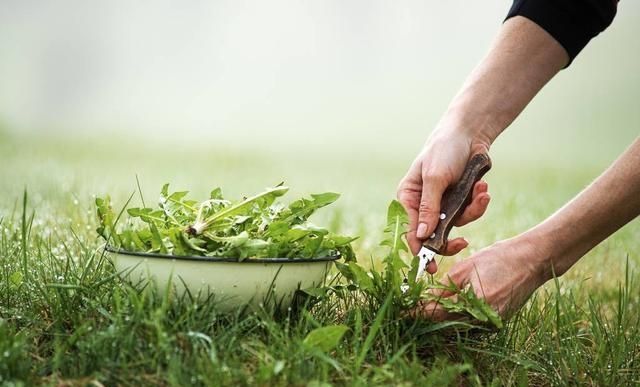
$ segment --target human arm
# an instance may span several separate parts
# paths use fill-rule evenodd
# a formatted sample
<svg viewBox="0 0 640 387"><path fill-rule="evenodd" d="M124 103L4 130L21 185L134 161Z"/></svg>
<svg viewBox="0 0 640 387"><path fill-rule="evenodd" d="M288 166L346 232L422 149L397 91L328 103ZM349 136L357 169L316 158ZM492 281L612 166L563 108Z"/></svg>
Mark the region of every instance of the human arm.
<svg viewBox="0 0 640 387"><path fill-rule="evenodd" d="M605 172L571 201L539 225L513 238L495 244L454 265L448 274L448 279L459 288L469 285L496 310L504 317L518 309L536 289L554 276L561 276L585 254L617 230L640 215L640 136ZM422 316L438 320L451 318L437 303L429 303L416 310Z"/></svg>
<svg viewBox="0 0 640 387"><path fill-rule="evenodd" d="M487 153L494 140L519 114L542 87L569 62L569 56L563 47L541 27L524 17L517 16L505 21L488 54L472 72L446 111L398 187L398 198L409 214L408 242L414 253L418 251L423 240L433 233L438 221L441 197L445 189L459 179L469 158L476 153ZM475 187L472 201L455 226L461 226L480 217L486 209L490 199L485 182L479 182ZM448 242L447 255L455 254L468 245L464 239L459 238ZM429 266L428 271L433 274L437 269L434 260Z"/></svg>

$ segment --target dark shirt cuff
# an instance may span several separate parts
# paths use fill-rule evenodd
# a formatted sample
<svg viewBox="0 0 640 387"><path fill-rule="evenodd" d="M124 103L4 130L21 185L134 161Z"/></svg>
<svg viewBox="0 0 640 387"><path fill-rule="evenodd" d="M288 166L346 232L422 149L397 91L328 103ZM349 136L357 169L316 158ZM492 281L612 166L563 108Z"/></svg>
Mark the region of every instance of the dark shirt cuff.
<svg viewBox="0 0 640 387"><path fill-rule="evenodd" d="M615 16L618 0L515 0L505 20L515 16L523 16L539 25L558 41L568 53L570 59L568 66L589 41L609 26Z"/></svg>

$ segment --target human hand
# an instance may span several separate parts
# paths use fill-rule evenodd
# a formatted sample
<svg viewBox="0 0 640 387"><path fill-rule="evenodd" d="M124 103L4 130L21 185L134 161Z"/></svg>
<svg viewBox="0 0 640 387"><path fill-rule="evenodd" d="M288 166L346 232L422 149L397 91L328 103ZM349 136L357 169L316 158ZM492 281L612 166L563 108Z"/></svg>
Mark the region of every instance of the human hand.
<svg viewBox="0 0 640 387"><path fill-rule="evenodd" d="M440 211L440 205L444 191L451 185L457 182L461 176L468 161L474 155L480 153L488 153L488 142L474 139L461 131L451 130L437 130L427 142L400 183L397 192L398 199L406 209L409 219L409 229L407 235L409 246L414 254L418 252L422 244L434 231L439 221ZM487 183L481 180L476 183L473 190L471 202L456 222L454 226L462 226L481 217L485 212L490 200ZM449 241L443 255L455 255L469 244L464 238L457 238ZM427 266L427 271L432 274L437 271L437 263L433 261Z"/></svg>
<svg viewBox="0 0 640 387"><path fill-rule="evenodd" d="M544 274L546 253L540 246L528 241L526 237L521 236L509 240L498 242L474 254L469 258L455 264L447 274L447 281L460 289L470 285L478 297L482 298L496 311L504 318L508 317L522 306L534 291L545 282ZM453 315L445 311L441 305L433 301L428 301L420 304L412 313L415 317L420 317L436 321L455 319L460 316ZM456 297L455 293L449 292L436 292L437 297Z"/></svg>

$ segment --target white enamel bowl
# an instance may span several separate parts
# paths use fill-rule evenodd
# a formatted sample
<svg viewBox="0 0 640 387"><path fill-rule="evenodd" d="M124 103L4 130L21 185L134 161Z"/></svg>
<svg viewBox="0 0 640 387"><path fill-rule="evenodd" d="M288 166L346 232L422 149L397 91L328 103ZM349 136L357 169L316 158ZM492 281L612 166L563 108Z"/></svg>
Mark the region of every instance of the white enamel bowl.
<svg viewBox="0 0 640 387"><path fill-rule="evenodd" d="M149 253L127 252L106 247L111 259L119 273L133 283L149 280L161 291L165 291L169 284L174 287L178 295L183 295L186 286L193 295L213 293L220 309L229 311L248 305L257 305L268 300L275 300L278 305L286 307L290 304L296 290L322 285L332 264L339 256L309 259L267 258L255 259L250 258L240 262L234 259L196 256L178 256Z"/></svg>

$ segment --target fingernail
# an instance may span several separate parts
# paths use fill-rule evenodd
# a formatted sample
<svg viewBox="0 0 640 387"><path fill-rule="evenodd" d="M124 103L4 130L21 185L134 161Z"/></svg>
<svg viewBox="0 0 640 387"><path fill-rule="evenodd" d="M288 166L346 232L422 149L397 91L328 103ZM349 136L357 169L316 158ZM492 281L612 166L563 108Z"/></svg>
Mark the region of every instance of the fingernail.
<svg viewBox="0 0 640 387"><path fill-rule="evenodd" d="M488 205L488 204L490 200L490 198L488 197L483 197L480 202L484 206Z"/></svg>
<svg viewBox="0 0 640 387"><path fill-rule="evenodd" d="M417 238L422 239L426 239L427 235L426 236L428 227L426 223L420 223L418 226L416 234Z"/></svg>

